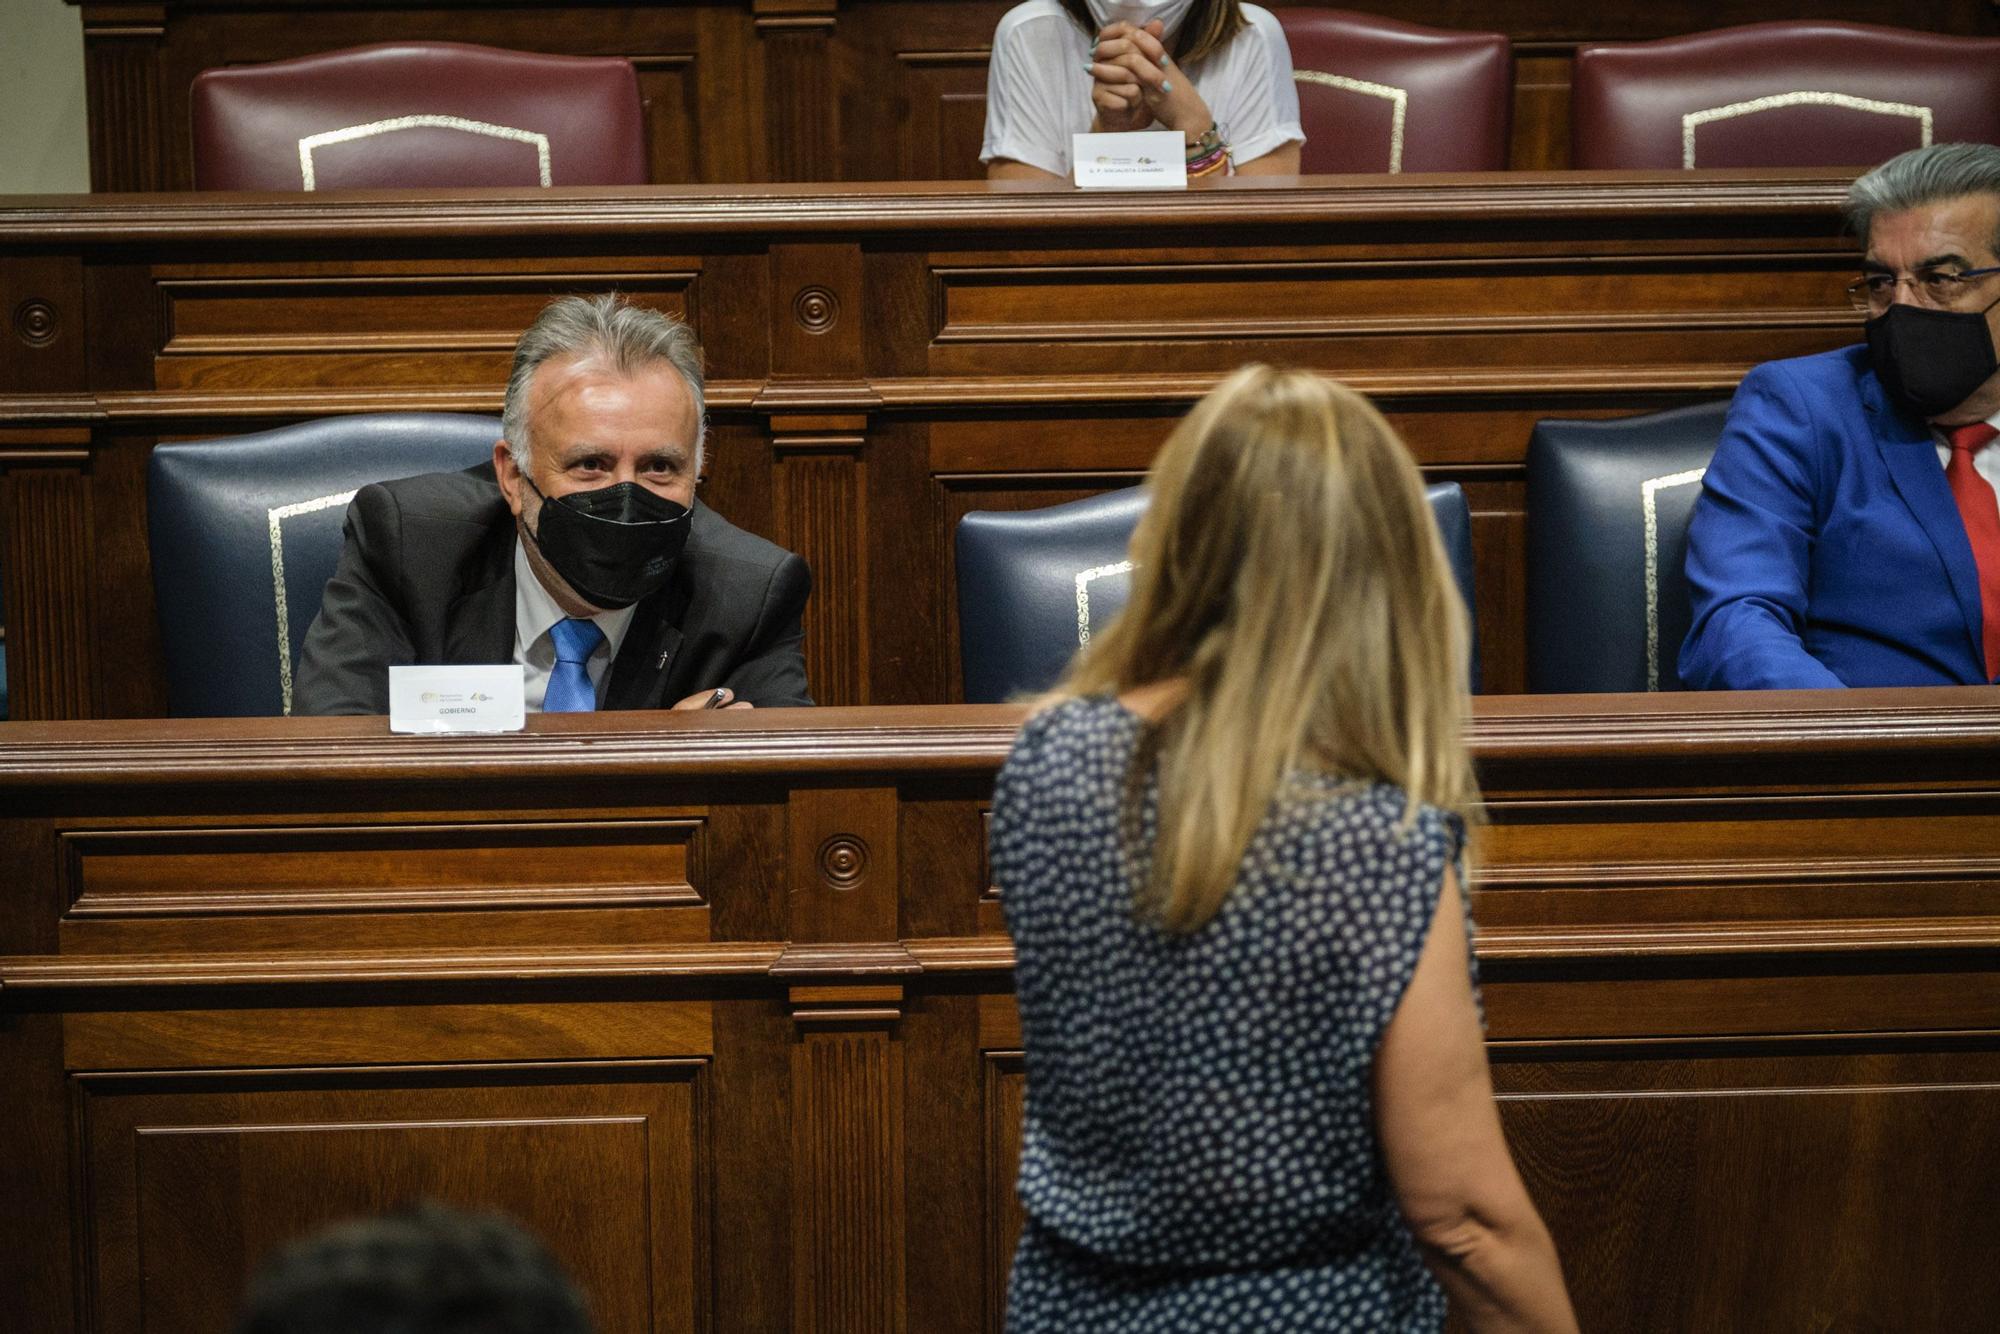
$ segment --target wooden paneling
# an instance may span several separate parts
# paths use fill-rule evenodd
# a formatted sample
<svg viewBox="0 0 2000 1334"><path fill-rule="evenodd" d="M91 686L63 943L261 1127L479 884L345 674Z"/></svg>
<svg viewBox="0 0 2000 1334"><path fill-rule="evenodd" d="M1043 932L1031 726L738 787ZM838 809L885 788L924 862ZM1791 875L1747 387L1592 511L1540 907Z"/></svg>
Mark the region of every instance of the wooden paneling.
<svg viewBox="0 0 2000 1334"><path fill-rule="evenodd" d="M774 435L774 454L779 463L773 485L781 518L780 540L792 548L815 552L814 593L805 612L805 653L808 677L817 702L836 705L868 703L868 688L862 665L868 661L864 608L868 599L864 440L860 435L803 433Z"/></svg>
<svg viewBox="0 0 2000 1334"><path fill-rule="evenodd" d="M454 381L482 389L497 377L504 384L518 335L550 300L576 288L576 273L450 271L465 266L364 261L335 273L326 265L310 265L295 275L251 274L236 264L163 270L156 281L167 333L154 355L153 381L158 389L209 392L344 388L376 389ZM699 320L696 295L699 273L669 260L635 258L628 266L598 267L593 281L615 289L636 303L688 320ZM283 312L302 305L316 312L305 326Z"/></svg>
<svg viewBox="0 0 2000 1334"><path fill-rule="evenodd" d="M173 174L174 143L187 137L186 95L162 102L162 55L167 35L165 4L93 5L84 8L86 83L93 190L190 189L193 176L182 149L179 175Z"/></svg>
<svg viewBox="0 0 2000 1334"><path fill-rule="evenodd" d="M1019 1162L1026 1089L1025 1064L1019 1050L989 1050L984 1052L983 1106L988 1199L1003 1202L1002 1207L989 1210L983 1250L983 1285L987 1295L986 1330L991 1334L1004 1334L1006 1285L1015 1243L1025 1218L1013 1188Z"/></svg>
<svg viewBox="0 0 2000 1334"><path fill-rule="evenodd" d="M533 718L521 736L392 738L379 719L0 723L0 1182L0 1280L24 1329L206 1331L224 1327L243 1276L268 1248L331 1219L427 1197L513 1213L541 1233L587 1290L607 1331L999 1331L1020 1209L1012 1194L1027 1082L1005 938L983 858L990 785L1021 711L962 707ZM1491 698L1475 701L1472 742L1489 808L1473 884L1490 1053L1509 1137L1590 1329L1957 1329L2000 1302L2000 1215L2000 969L2000 707L1989 690L1965 689L1704 696Z"/></svg>
<svg viewBox="0 0 2000 1334"><path fill-rule="evenodd" d="M535 1228L591 1297L594 1316L606 1330L698 1329L708 1293L706 1199L700 1180L705 1159L701 1062L629 1061L448 1068L271 1069L186 1075L87 1075L76 1078L86 1190L80 1205L97 1247L91 1297L102 1328L192 1331L228 1328L245 1273L272 1247L334 1221L430 1201L502 1212Z"/></svg>
<svg viewBox="0 0 2000 1334"><path fill-rule="evenodd" d="M0 482L0 536L4 536L8 641L9 712L15 717L82 718L98 713L95 685L95 620L88 559L94 545L91 498L83 472L76 467L34 467L48 455L39 449L24 456L31 466L7 468Z"/></svg>
<svg viewBox="0 0 2000 1334"><path fill-rule="evenodd" d="M1616 415L1725 396L1753 363L1853 342L1859 325L1841 290L1857 259L1837 217L1845 176L1816 173L1537 174L1287 182L1118 199L1057 189L825 187L326 196L98 197L0 202L0 292L43 295L55 329L47 346L0 374L0 489L17 717L146 716L164 708L144 521L146 460L156 441L237 433L324 414L403 409L496 412L517 333L555 292L615 290L690 319L705 342L711 427L703 495L724 516L805 556L816 578L805 621L809 681L823 704L931 704L959 695L952 530L966 511L1044 505L1135 482L1187 405L1246 359L1311 366L1374 395L1433 480L1459 480L1472 503L1485 690L1511 692L1524 685L1524 449L1539 417Z"/></svg>
<svg viewBox="0 0 2000 1334"><path fill-rule="evenodd" d="M979 177L988 53L993 33L1010 0L759 0L503 5L477 0L421 0L391 9L336 0L164 0L143 6L66 0L83 8L94 189L106 190L188 189L190 184L188 85L199 70L393 40L449 40L563 54L627 56L639 70L654 184L965 179ZM1503 32L1516 44L1512 164L1517 169L1558 169L1569 165L1569 85L1576 46L1597 41L1644 39L1770 19L1840 19L1971 35L2000 32L2000 15L1988 0L1752 4L1745 0L1575 6L1544 0L1404 0L1375 8L1394 18L1438 27Z"/></svg>
<svg viewBox="0 0 2000 1334"><path fill-rule="evenodd" d="M69 919L139 916L361 910L429 911L491 907L638 904L683 906L702 902L691 873L698 822L628 821L591 823L282 828L278 827L144 830L70 830L60 835L69 880Z"/></svg>
<svg viewBox="0 0 2000 1334"><path fill-rule="evenodd" d="M620 1004L596 1002L544 1008L528 1004L354 1003L308 1011L280 1004L202 1009L90 1010L67 1017L64 1036L65 1060L73 1070L178 1069L239 1065L380 1063L408 1059L416 1045L436 1060L455 1062L623 1059L638 1055L705 1053L711 1046L711 1007L705 1002L636 1001ZM321 959L323 974L359 980L343 960ZM128 961L128 977L144 975L144 968ZM393 970L377 967L377 977L389 977Z"/></svg>
<svg viewBox="0 0 2000 1334"><path fill-rule="evenodd" d="M990 47L984 38L978 45L957 49L936 45L895 51L905 94L890 105L902 114L903 125L896 139L899 151L885 178L905 180L955 179L980 175L978 159L984 140L987 69ZM857 165L873 174L880 157Z"/></svg>
<svg viewBox="0 0 2000 1334"><path fill-rule="evenodd" d="M1531 1191L1551 1221L1584 1328L1675 1329L1765 1327L1938 1330L1963 1328L1970 1312L2000 1309L2000 1274L1959 1254L1946 1237L1986 1181L1991 1136L2000 1131L2000 1069L1993 1052L1887 1038L1825 1049L1799 1043L1725 1044L1597 1051L1510 1045L1494 1053L1504 1123ZM1872 1171L1894 1143L1927 1142L1924 1158L1889 1178ZM1554 1203L1582 1195L1594 1199L1588 1216ZM1578 1278L1619 1274L1617 1295ZM1819 1219L1812 1235L1773 1220ZM1691 1294L1680 1277L1697 1269L1703 1277Z"/></svg>
<svg viewBox="0 0 2000 1334"><path fill-rule="evenodd" d="M707 940L711 917L703 894L706 845L700 820L492 821L473 815L461 823L390 823L356 827L325 819L315 827L282 824L232 827L64 830L58 839L65 947L94 953L136 955L191 947L224 935L239 950L310 952L325 945L319 917L339 913L349 948L394 947L416 931L429 946L475 947L532 941L543 946L575 945L608 930L633 943Z"/></svg>
<svg viewBox="0 0 2000 1334"><path fill-rule="evenodd" d="M897 1334L904 1330L903 1072L900 1048L884 1030L856 1031L807 1032L793 1048L793 1178L798 1191L793 1210L794 1270L794 1331L874 1330Z"/></svg>

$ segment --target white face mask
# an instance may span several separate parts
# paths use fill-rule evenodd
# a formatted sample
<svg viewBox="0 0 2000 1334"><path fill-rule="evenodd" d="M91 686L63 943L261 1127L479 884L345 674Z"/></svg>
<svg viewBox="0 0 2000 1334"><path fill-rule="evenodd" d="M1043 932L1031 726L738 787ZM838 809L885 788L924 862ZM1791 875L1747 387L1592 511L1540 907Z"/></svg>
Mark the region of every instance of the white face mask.
<svg viewBox="0 0 2000 1334"><path fill-rule="evenodd" d="M1100 30L1114 22L1126 22L1138 27L1156 19L1164 23L1164 37L1170 40L1193 7L1194 0L1086 0L1087 7Z"/></svg>

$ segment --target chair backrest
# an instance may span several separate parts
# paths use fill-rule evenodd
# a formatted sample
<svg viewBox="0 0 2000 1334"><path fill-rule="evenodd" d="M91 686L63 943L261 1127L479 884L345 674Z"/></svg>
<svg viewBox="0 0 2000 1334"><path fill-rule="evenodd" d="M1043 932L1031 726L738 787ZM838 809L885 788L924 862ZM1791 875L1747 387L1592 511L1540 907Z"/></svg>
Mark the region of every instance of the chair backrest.
<svg viewBox="0 0 2000 1334"><path fill-rule="evenodd" d="M1147 503L1143 489L1133 488L1033 511L980 511L963 516L956 533L956 568L964 697L967 702L998 702L1053 686L1079 648L1124 608L1130 592L1129 539ZM1469 508L1459 483L1430 485L1426 492L1466 607L1476 607ZM1472 645L1471 684L1477 690L1479 671L1476 628Z"/></svg>
<svg viewBox="0 0 2000 1334"><path fill-rule="evenodd" d="M1644 42L1584 46L1575 55L1572 103L1572 164L1578 168L1864 166L1933 142L2000 142L2000 39L1964 37L1823 20L1760 23Z"/></svg>
<svg viewBox="0 0 2000 1334"><path fill-rule="evenodd" d="M501 431L497 417L410 413L322 419L241 437L159 445L151 455L148 483L149 540L170 712L175 716L273 716L290 712L292 670L340 554L347 502L363 484L429 472L468 468L488 459Z"/></svg>
<svg viewBox="0 0 2000 1334"><path fill-rule="evenodd" d="M1706 467L1720 437L1729 403L1722 401L1615 420L1543 420L1532 434L1527 456L1529 689L1538 692L1633 692L1681 689L1676 661L1691 620L1684 564L1688 523Z"/></svg>
<svg viewBox="0 0 2000 1334"><path fill-rule="evenodd" d="M191 96L195 182L198 189L229 190L644 184L648 177L642 105L633 66L625 58L552 56L455 43L401 43L358 47L274 62L206 70L194 79Z"/></svg>
<svg viewBox="0 0 2000 1334"><path fill-rule="evenodd" d="M1341 9L1285 7L1274 10L1291 50L1306 142L1302 151L1302 172L1309 174L1503 170L1507 167L1512 93L1511 48L1505 34L1432 28Z"/></svg>

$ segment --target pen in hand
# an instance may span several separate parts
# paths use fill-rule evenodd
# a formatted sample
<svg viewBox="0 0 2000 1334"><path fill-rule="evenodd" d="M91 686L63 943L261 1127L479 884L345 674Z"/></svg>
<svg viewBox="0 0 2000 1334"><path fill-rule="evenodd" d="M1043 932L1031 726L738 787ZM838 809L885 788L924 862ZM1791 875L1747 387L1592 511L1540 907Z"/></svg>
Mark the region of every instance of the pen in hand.
<svg viewBox="0 0 2000 1334"><path fill-rule="evenodd" d="M705 710L710 710L718 708L728 699L730 693L726 687L718 687L712 691L705 703L701 707Z"/></svg>

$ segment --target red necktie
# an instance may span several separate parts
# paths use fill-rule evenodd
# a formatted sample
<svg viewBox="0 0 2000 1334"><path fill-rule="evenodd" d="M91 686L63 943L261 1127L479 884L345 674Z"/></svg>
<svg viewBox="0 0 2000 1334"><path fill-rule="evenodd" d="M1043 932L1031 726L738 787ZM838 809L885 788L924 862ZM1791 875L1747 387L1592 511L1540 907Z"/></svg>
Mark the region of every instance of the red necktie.
<svg viewBox="0 0 2000 1334"><path fill-rule="evenodd" d="M1945 430L1952 451L1946 469L1946 478L1963 520L1979 574L1986 678L1989 682L2000 675L2000 506L1992 486L1974 467L1973 454L2000 435L2000 429L1985 422Z"/></svg>

